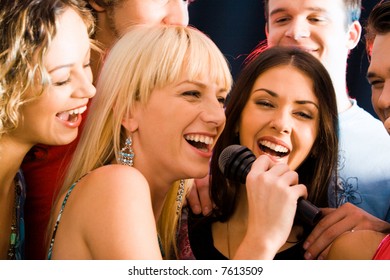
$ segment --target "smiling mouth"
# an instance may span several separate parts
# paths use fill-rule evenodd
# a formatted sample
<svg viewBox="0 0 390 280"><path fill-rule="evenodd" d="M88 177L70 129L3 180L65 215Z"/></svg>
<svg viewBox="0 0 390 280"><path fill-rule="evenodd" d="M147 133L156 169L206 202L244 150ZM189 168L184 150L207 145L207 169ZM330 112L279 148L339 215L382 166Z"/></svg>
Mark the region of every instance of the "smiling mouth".
<svg viewBox="0 0 390 280"><path fill-rule="evenodd" d="M258 145L261 151L270 155L273 156L281 158L286 156L291 152L287 148L281 145L276 144L266 140L261 140Z"/></svg>
<svg viewBox="0 0 390 280"><path fill-rule="evenodd" d="M79 115L86 111L87 107L88 106L84 106L82 107L66 111L61 112L56 114L56 115L60 120L70 122L76 122L78 119Z"/></svg>
<svg viewBox="0 0 390 280"><path fill-rule="evenodd" d="M184 137L188 143L197 149L203 152L209 152L214 142L213 138L208 136L197 134L189 134Z"/></svg>

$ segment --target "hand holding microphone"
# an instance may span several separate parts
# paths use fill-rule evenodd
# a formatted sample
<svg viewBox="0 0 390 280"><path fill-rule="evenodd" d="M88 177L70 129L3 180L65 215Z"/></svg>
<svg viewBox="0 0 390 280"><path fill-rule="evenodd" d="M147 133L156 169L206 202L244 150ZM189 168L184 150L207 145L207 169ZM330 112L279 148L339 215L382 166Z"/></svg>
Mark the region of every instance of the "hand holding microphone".
<svg viewBox="0 0 390 280"><path fill-rule="evenodd" d="M245 185L247 176L251 169L252 165L256 159L255 155L246 147L238 145L231 145L224 149L221 154L219 158L219 166L221 171L227 179L239 182ZM321 210L308 201L300 197L298 200L296 216L304 222L312 226L313 226L320 220L321 216Z"/></svg>

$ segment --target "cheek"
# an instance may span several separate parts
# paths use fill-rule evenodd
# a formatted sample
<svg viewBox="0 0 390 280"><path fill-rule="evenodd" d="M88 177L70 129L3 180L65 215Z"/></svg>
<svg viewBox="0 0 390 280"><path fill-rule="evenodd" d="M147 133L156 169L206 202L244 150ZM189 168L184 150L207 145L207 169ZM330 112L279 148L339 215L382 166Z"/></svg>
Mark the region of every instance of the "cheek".
<svg viewBox="0 0 390 280"><path fill-rule="evenodd" d="M260 124L254 121L256 119L255 117L249 118L245 118L244 114L243 117L239 123L239 136L240 144L247 147L251 148L254 144L253 142L255 138L255 136L258 132L260 129Z"/></svg>
<svg viewBox="0 0 390 280"><path fill-rule="evenodd" d="M371 100L372 102L373 107L376 112L378 111L378 101L380 94L378 91L374 90L372 90Z"/></svg>

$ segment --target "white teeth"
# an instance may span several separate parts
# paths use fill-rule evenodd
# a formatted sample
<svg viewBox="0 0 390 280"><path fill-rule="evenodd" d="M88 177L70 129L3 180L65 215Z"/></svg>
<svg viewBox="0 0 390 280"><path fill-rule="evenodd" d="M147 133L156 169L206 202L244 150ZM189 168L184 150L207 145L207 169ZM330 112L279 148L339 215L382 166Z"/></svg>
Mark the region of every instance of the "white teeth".
<svg viewBox="0 0 390 280"><path fill-rule="evenodd" d="M68 115L72 115L74 114L76 115L81 114L86 111L87 107L88 106L84 106L82 107L71 110L70 110L66 112L70 114Z"/></svg>
<svg viewBox="0 0 390 280"><path fill-rule="evenodd" d="M212 137L208 137L208 136L196 134L193 134L189 135L185 135L185 139L190 141L199 142L209 145L212 145L214 141Z"/></svg>
<svg viewBox="0 0 390 280"><path fill-rule="evenodd" d="M287 153L288 151L288 149L286 147L272 143L272 142L265 140L261 141L260 140L260 144L267 147L268 148L273 150L277 152Z"/></svg>

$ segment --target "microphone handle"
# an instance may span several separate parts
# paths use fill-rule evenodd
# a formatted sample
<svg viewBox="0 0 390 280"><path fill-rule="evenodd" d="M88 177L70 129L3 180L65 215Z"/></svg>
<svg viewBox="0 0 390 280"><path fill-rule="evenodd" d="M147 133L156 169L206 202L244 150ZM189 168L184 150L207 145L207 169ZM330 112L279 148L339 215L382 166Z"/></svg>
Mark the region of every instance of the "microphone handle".
<svg viewBox="0 0 390 280"><path fill-rule="evenodd" d="M297 217L300 219L304 222L312 226L315 226L322 217L322 214L321 210L309 201L302 198L298 198L297 211Z"/></svg>

